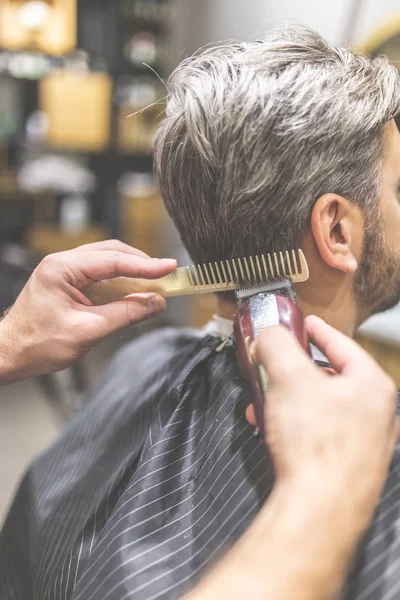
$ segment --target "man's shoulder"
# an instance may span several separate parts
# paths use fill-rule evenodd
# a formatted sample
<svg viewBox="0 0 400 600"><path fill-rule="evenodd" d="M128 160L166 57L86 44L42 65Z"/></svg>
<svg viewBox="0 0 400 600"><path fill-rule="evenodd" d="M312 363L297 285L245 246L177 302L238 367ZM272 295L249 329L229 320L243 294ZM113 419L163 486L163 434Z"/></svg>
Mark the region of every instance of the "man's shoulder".
<svg viewBox="0 0 400 600"><path fill-rule="evenodd" d="M89 403L93 399L98 403L102 403L106 390L107 404L111 396L116 402L125 397L131 397L133 393L137 394L154 395L157 387L161 387L166 379L172 384L173 376L175 372L179 380L179 374L185 371L187 367L198 361L203 354L202 350L209 353L216 342L213 337L207 336L201 329L181 328L161 328L144 335L125 345L116 353L104 375L89 398Z"/></svg>
<svg viewBox="0 0 400 600"><path fill-rule="evenodd" d="M169 328L160 328L144 335L127 344L118 352L117 357L128 359L137 356L143 358L146 353L151 352L156 352L160 354L164 352L172 353L171 352L184 350L189 346L195 344L204 339L205 335L203 331L199 329L191 328L167 327Z"/></svg>
<svg viewBox="0 0 400 600"><path fill-rule="evenodd" d="M118 377L134 372L136 378L142 374L149 373L153 374L158 370L169 364L173 364L179 356L188 356L198 349L206 337L202 331L198 329L184 328L161 328L146 334L127 344L118 351L111 364L110 372Z"/></svg>

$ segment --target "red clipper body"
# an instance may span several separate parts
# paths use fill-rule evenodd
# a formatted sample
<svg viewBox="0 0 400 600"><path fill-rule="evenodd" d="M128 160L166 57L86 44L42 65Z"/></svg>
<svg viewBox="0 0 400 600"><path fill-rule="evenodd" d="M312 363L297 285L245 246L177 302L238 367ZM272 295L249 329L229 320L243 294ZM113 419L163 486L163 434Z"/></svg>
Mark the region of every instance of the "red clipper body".
<svg viewBox="0 0 400 600"><path fill-rule="evenodd" d="M296 302L296 296L290 281L286 280L270 286L265 286L265 289L274 288L264 292L254 291L252 295L250 290L237 292L238 309L234 323L234 332L237 349L237 358L243 374L250 384L258 428L263 440L265 431L264 418L264 407L267 384L267 377L264 369L251 358L249 352L249 347L264 328L279 325L285 326L297 339L306 352L311 355L311 350L308 335L306 330L302 313Z"/></svg>

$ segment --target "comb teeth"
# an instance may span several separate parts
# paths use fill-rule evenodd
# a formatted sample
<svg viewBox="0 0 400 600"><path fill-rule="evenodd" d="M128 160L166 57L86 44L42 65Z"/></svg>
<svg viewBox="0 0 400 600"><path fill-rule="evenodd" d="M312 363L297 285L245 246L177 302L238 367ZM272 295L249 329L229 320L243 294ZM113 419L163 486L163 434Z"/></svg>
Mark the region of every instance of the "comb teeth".
<svg viewBox="0 0 400 600"><path fill-rule="evenodd" d="M259 255L200 264L184 268L192 287L205 287L242 285L266 283L284 278L289 278L296 282L303 281L308 278L308 268L302 250L293 250L263 255Z"/></svg>
<svg viewBox="0 0 400 600"><path fill-rule="evenodd" d="M112 280L95 282L85 288L85 295L96 305L105 304L134 293L153 292L167 297L216 292L222 292L238 290L242 293L250 290L254 291L256 285L265 290L283 286L287 283L296 283L307 280L309 274L306 260L301 250L292 250L277 253L239 258L179 268L172 273L162 278L152 280L121 277Z"/></svg>

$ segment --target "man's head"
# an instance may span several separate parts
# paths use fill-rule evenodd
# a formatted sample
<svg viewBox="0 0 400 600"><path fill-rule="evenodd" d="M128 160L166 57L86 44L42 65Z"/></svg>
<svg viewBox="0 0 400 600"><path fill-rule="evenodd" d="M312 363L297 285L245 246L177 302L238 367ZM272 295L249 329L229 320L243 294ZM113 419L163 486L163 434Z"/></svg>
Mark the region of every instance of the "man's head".
<svg viewBox="0 0 400 600"><path fill-rule="evenodd" d="M348 50L329 46L314 32L302 27L292 27L273 33L262 42L225 45L204 50L183 62L175 71L170 80L167 113L155 140L156 171L166 205L192 258L197 262L257 254L302 247L330 272L337 272L350 281L359 307L371 312L398 299L400 287L400 243L396 239L400 230L400 137L392 119L400 111L400 81L398 71L383 58L373 60L355 55Z"/></svg>

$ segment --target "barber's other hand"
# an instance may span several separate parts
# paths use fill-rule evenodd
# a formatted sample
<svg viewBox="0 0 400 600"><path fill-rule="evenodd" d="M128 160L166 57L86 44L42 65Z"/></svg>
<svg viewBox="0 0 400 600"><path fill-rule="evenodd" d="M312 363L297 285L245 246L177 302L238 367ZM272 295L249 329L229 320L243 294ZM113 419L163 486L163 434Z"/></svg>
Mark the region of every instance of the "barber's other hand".
<svg viewBox="0 0 400 600"><path fill-rule="evenodd" d="M398 434L396 414L396 390L393 382L357 344L315 317L308 317L306 326L313 342L324 352L337 374L332 375L317 367L300 346L294 336L283 327L269 328L263 331L252 349L258 362L263 365L269 376L265 415L266 440L275 467L276 482L264 505L245 533L222 561L200 583L187 600L231 598L322 600L337 598L341 591L355 550L370 521L385 479ZM254 424L254 410L250 407L247 412L248 420Z"/></svg>
<svg viewBox="0 0 400 600"><path fill-rule="evenodd" d="M146 278L158 278L166 275L176 268L176 261L169 259L151 259L145 254L119 241L113 240L86 245L73 250L50 255L43 260L34 272L12 308L0 323L0 384L31 376L63 369L88 351L102 339L112 333L164 310L166 300L154 294L139 294L102 306L93 306L80 290L94 281L122 276Z"/></svg>
<svg viewBox="0 0 400 600"><path fill-rule="evenodd" d="M345 496L356 510L362 527L369 521L383 486L399 432L396 414L397 392L394 383L365 351L352 340L331 327L317 317L308 317L306 324L310 336L314 343L326 356L337 374L332 376L314 364L287 330L282 327L267 329L260 335L254 350L256 358L265 368L269 376L269 387L266 406L266 429L267 443L273 458L278 484L288 482L305 487L311 493L321 491L325 497L340 498L341 507Z"/></svg>

